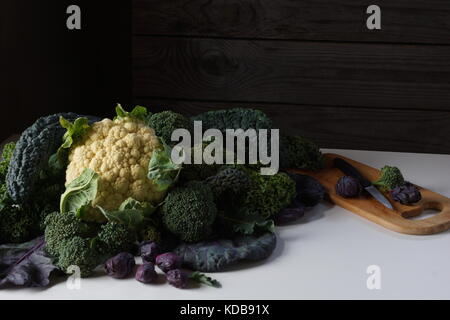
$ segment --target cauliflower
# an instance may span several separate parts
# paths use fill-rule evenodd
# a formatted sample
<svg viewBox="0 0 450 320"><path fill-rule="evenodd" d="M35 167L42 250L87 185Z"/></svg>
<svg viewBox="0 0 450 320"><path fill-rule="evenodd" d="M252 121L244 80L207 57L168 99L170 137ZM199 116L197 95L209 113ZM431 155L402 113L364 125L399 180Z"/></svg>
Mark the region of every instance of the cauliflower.
<svg viewBox="0 0 450 320"><path fill-rule="evenodd" d="M159 190L153 181L147 177L149 162L154 151L161 148L162 146L154 130L143 121L132 117L119 117L114 120L107 119L94 123L81 140L76 142L70 149L68 157L68 166L66 172L66 185L81 175L85 169L90 169L99 175L97 195L92 204L93 209L89 209L89 217L98 221L104 221L103 215L95 208L99 206L106 210L117 210L123 201L129 198L142 202L159 203L165 195L165 191Z"/></svg>

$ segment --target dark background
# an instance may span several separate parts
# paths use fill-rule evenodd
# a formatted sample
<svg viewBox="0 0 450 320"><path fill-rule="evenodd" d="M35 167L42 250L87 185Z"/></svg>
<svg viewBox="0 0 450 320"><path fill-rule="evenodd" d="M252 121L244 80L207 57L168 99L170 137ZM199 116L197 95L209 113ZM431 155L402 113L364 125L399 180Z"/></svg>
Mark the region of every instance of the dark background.
<svg viewBox="0 0 450 320"><path fill-rule="evenodd" d="M382 30L371 31L366 28L366 8L373 2L348 0L190 0L76 1L26 1L2 0L0 11L1 90L2 106L11 121L0 128L2 136L21 130L39 115L64 110L110 115L115 102L144 104L154 111L168 108L189 115L208 110L240 106L260 108L273 117L278 126L313 139L323 147L417 152L450 153L450 2L446 0L379 0L375 3L382 8ZM83 31L70 31L65 28L66 8L70 4L80 4L83 15Z"/></svg>
<svg viewBox="0 0 450 320"><path fill-rule="evenodd" d="M127 1L81 0L0 0L0 101L3 121L0 127L0 134L3 139L14 133L19 133L40 116L65 111L103 115L109 115L118 101L128 105L131 101L131 2ZM71 31L66 28L67 7L73 4L80 5L82 12L82 30Z"/></svg>

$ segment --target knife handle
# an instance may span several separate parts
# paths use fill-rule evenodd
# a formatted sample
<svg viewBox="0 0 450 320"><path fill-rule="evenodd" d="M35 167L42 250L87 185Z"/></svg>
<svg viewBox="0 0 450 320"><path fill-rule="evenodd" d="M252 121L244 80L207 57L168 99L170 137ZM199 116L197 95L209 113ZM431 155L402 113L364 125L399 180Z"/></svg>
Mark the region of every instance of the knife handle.
<svg viewBox="0 0 450 320"><path fill-rule="evenodd" d="M340 158L335 158L334 161L334 166L339 169L344 173L347 175L357 179L359 181L363 188L364 188L368 187L372 185L372 183L361 175L358 170L346 161Z"/></svg>

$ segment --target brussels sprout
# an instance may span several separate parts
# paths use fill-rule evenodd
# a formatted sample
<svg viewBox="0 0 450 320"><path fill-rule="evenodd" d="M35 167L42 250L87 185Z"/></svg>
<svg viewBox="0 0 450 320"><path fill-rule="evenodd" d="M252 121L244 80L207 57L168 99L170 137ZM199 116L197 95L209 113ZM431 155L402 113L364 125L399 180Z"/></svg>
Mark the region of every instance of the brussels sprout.
<svg viewBox="0 0 450 320"><path fill-rule="evenodd" d="M144 262L148 262L155 263L157 255L159 254L160 250L160 248L158 244L154 242L150 241L145 241L140 244L139 253Z"/></svg>
<svg viewBox="0 0 450 320"><path fill-rule="evenodd" d="M168 271L180 268L182 264L182 259L177 255L173 253L169 252L170 253L165 253L157 256L156 259L156 264L163 272L167 273Z"/></svg>
<svg viewBox="0 0 450 320"><path fill-rule="evenodd" d="M179 269L175 269L168 271L166 274L166 278L168 282L168 283L177 288L182 289L186 288L188 283L188 274L183 271Z"/></svg>
<svg viewBox="0 0 450 320"><path fill-rule="evenodd" d="M148 283L152 283L156 281L158 276L155 270L155 268L154 264L150 262L146 262L138 267L138 268L135 275L135 279L140 282L148 284Z"/></svg>
<svg viewBox="0 0 450 320"><path fill-rule="evenodd" d="M421 200L422 197L420 192L418 188L414 185L408 182L403 185L404 186L399 186L395 188L391 191L391 194L394 200L401 203L402 204L406 205L410 205L415 203Z"/></svg>
<svg viewBox="0 0 450 320"><path fill-rule="evenodd" d="M350 198L359 196L362 190L362 188L358 180L352 177L348 176L342 176L337 182L336 186L336 190L337 194L345 198Z"/></svg>
<svg viewBox="0 0 450 320"><path fill-rule="evenodd" d="M130 275L133 270L135 266L135 262L133 254L123 252L107 260L105 264L105 270L109 276L114 277L112 278L122 279Z"/></svg>

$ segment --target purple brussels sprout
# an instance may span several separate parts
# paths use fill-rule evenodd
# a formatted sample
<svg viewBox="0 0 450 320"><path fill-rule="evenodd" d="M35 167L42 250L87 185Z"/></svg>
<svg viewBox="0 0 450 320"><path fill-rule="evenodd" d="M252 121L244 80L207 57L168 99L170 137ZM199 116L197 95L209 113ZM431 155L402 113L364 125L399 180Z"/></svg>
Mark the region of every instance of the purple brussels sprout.
<svg viewBox="0 0 450 320"><path fill-rule="evenodd" d="M422 197L419 189L414 185L408 182L407 181L404 185L400 186L397 187L390 191L392 196L395 201L399 202L404 205L410 205L416 203L420 201Z"/></svg>
<svg viewBox="0 0 450 320"><path fill-rule="evenodd" d="M337 182L335 187L337 194L345 198L351 198L356 197L360 195L362 191L362 189L361 185L357 179L350 176L342 176Z"/></svg>
<svg viewBox="0 0 450 320"><path fill-rule="evenodd" d="M279 213L274 216L274 219L275 225L283 225L291 223L296 221L302 217L304 217L303 216L305 212L305 208L298 200L294 200L291 206L287 208L282 209Z"/></svg>
<svg viewBox="0 0 450 320"><path fill-rule="evenodd" d="M123 252L107 260L105 264L105 270L109 276L114 277L112 278L122 279L130 275L133 270L135 266L135 261L133 255L129 253Z"/></svg>
<svg viewBox="0 0 450 320"><path fill-rule="evenodd" d="M177 255L171 252L167 253L165 253L157 256L156 259L156 265L165 273L166 273L171 270L178 269L181 267L182 263L182 258Z"/></svg>
<svg viewBox="0 0 450 320"><path fill-rule="evenodd" d="M139 251L140 256L142 257L143 261L155 263L157 255L160 253L160 248L158 244L154 242L150 241L145 241L140 244Z"/></svg>
<svg viewBox="0 0 450 320"><path fill-rule="evenodd" d="M168 283L177 288L182 289L186 288L188 283L188 274L185 272L179 269L175 269L168 271L166 274L166 278L168 282Z"/></svg>
<svg viewBox="0 0 450 320"><path fill-rule="evenodd" d="M135 279L140 282L148 284L149 283L154 283L157 279L158 276L155 270L155 268L154 264L150 262L146 262L138 267L138 268L135 275Z"/></svg>

